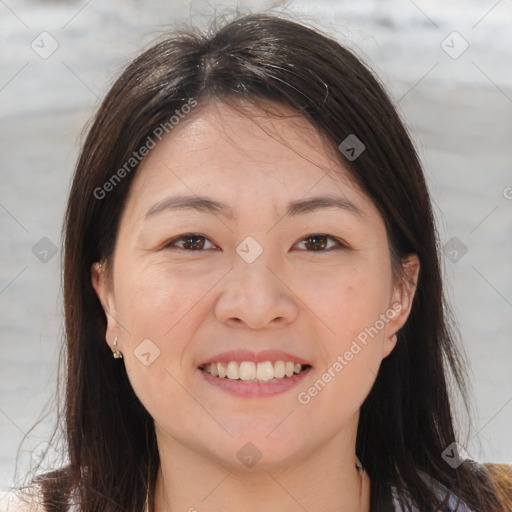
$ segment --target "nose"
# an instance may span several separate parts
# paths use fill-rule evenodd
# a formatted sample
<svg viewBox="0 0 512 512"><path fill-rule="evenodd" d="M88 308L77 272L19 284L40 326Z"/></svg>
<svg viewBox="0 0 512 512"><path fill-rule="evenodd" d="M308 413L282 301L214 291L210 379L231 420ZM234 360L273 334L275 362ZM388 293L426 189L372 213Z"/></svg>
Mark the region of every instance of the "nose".
<svg viewBox="0 0 512 512"><path fill-rule="evenodd" d="M255 261L249 264L240 258L236 258L232 269L223 281L220 295L215 305L215 315L218 320L232 327L259 329L282 327L286 326L294 321L299 311L297 300L290 285L286 283L286 278L264 257L265 252Z"/></svg>

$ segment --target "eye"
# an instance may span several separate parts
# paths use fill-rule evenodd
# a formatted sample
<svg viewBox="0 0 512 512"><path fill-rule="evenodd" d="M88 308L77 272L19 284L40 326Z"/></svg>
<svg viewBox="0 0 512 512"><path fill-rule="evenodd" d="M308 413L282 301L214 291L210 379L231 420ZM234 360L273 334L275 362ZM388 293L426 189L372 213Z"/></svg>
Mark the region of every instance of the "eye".
<svg viewBox="0 0 512 512"><path fill-rule="evenodd" d="M347 248L347 246L339 240L331 235L321 234L310 234L303 238L300 243L307 241L306 246L308 248L312 248L310 252L328 252L337 248ZM329 239L335 243L328 248L329 249L323 250L327 247Z"/></svg>
<svg viewBox="0 0 512 512"><path fill-rule="evenodd" d="M310 234L303 238L299 243L307 242L305 245L309 252L328 252L337 248L347 248L346 245L336 238L330 235L323 234L317 233L319 234ZM164 248L169 249L177 248L189 251L201 251L205 248L205 244L209 242L212 247L210 249L215 247L205 236L195 233L188 233L175 238L166 243ZM328 246L328 242L330 240L334 242L329 248ZM180 246L176 244L183 244Z"/></svg>
<svg viewBox="0 0 512 512"><path fill-rule="evenodd" d="M193 233L187 233L189 234L182 235L172 240L165 244L164 248L173 248L175 247L191 251L201 251L205 245L205 241L207 241L215 248L208 240L205 236L199 234ZM184 246L181 248L175 244L183 242Z"/></svg>

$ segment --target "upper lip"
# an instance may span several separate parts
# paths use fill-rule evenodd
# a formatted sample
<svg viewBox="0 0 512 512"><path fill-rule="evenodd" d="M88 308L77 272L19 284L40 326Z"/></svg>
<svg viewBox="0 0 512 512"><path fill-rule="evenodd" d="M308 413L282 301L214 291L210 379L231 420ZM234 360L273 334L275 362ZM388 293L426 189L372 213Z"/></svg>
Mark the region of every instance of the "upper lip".
<svg viewBox="0 0 512 512"><path fill-rule="evenodd" d="M302 358L292 354L277 350L268 350L257 352L244 349L223 352L210 357L199 364L200 367L210 363L237 361L235 362L249 361L256 362L275 361L280 360L285 361L290 361L295 363L299 363L303 365L310 365L309 362Z"/></svg>

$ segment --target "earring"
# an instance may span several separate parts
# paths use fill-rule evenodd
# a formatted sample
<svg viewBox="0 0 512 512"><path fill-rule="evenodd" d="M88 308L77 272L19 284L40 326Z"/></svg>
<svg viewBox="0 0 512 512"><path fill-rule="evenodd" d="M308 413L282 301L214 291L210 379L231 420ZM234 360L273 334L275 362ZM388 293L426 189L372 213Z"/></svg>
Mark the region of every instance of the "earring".
<svg viewBox="0 0 512 512"><path fill-rule="evenodd" d="M113 357L116 359L123 358L123 357L122 353L118 350L117 349L117 343L118 337L116 336L113 343L112 349Z"/></svg>
<svg viewBox="0 0 512 512"><path fill-rule="evenodd" d="M97 265L97 268L98 274L101 274L102 270L102 265L103 265L100 261Z"/></svg>

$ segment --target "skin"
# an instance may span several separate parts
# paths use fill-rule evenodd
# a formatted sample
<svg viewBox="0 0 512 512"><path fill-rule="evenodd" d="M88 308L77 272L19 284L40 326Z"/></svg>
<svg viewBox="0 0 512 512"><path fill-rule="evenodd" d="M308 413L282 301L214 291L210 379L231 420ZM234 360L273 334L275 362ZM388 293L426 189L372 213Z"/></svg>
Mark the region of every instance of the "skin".
<svg viewBox="0 0 512 512"><path fill-rule="evenodd" d="M215 100L190 119L185 119L146 157L134 178L121 220L109 279L92 267L92 283L108 316L106 339L111 348L115 337L135 393L154 419L161 461L154 498L156 512L175 510L223 511L230 510L281 512L369 511L369 476L355 469L355 443L360 407L373 385L380 363L395 348L396 334L409 314L419 268L418 258L412 255L401 263L410 280L394 282L385 223L370 199L352 181L349 174L311 125L302 119L272 119L252 107L252 119ZM260 398L235 397L206 382L197 365L212 355L239 348L282 350L306 359L313 367L304 383L282 394ZM306 406L298 402L297 394L315 383L360 334L395 304L401 309ZM232 219L191 210L162 211L144 220L144 215L152 206L174 193L205 195L231 205L236 216ZM337 208L322 209L294 217L282 217L287 202L319 195L334 195L351 201L364 215ZM251 235L264 250L250 265L236 253L236 247ZM133 351L147 338L161 351L149 366L142 364ZM238 451L251 441L263 457L249 469L237 457ZM191 244L182 239L169 249L165 243L189 232L205 235ZM330 234L317 245L307 235ZM336 247L335 239L341 239L348 247Z"/></svg>

